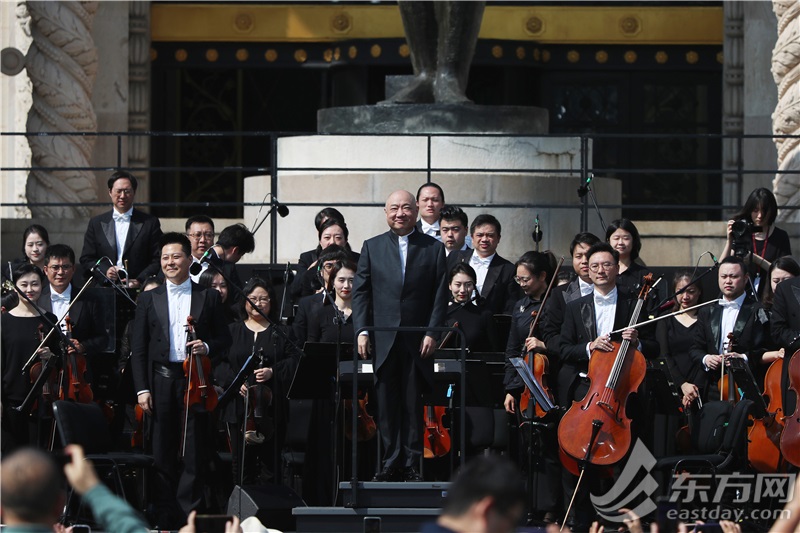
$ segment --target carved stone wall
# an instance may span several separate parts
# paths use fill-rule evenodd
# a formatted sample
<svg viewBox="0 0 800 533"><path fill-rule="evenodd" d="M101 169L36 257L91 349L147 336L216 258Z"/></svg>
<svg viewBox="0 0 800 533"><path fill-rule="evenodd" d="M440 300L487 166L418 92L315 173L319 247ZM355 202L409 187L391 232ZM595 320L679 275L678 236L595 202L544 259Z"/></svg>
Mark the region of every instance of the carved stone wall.
<svg viewBox="0 0 800 533"><path fill-rule="evenodd" d="M98 66L97 53L91 34L91 26L98 7L98 2L76 2L60 1L40 2L26 2L31 18L31 32L33 40L26 58L27 71L33 85L33 104L28 116L26 132L63 132L88 133L97 131L96 118L91 99L92 89ZM83 170L35 170L30 173L26 189L28 202L91 202L97 199L94 173ZM33 136L29 138L33 167L90 167L94 137L75 135L57 136ZM32 207L31 211L35 217L74 218L88 216L89 208L74 206L57 207Z"/></svg>
<svg viewBox="0 0 800 533"><path fill-rule="evenodd" d="M778 20L778 38L772 56L772 73L778 89L778 102L773 117L773 133L778 134L800 134L800 50L800 4L794 0L773 0L773 8ZM778 169L783 172L790 171L798 173L777 174L772 185L779 205L800 205L800 139L792 139L774 139L778 152ZM779 220L796 222L800 221L800 211L792 210L781 210L779 214Z"/></svg>

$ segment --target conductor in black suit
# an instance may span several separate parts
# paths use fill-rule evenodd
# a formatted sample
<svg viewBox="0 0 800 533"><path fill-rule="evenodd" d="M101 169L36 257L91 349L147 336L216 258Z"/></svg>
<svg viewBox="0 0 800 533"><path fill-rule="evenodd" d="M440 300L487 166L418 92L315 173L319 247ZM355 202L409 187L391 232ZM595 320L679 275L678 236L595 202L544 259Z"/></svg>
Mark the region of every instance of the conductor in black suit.
<svg viewBox="0 0 800 533"><path fill-rule="evenodd" d="M364 242L353 288L353 319L355 330L369 326L421 326L436 327L444 324L448 298L444 247L440 242L414 229L418 210L412 193L400 190L391 194L384 205L389 231ZM382 471L376 476L376 481L418 481L422 479L417 469L423 448L422 436L423 412L421 393L430 388L433 382L433 358L437 335L433 332L421 333L403 333L392 331L374 331L374 349L370 349L369 336L363 333L357 337L358 352L362 359L374 353L375 387L378 404L378 421L384 452Z"/></svg>
<svg viewBox="0 0 800 533"><path fill-rule="evenodd" d="M138 181L132 174L122 171L117 171L108 180L108 187L113 206L112 210L90 219L85 235L80 263L86 273L103 257L110 258L101 264L108 278L115 282L118 278L118 270L123 267L127 273L129 288L138 288L146 277L157 274L159 268L158 259L158 243L162 233L158 218L138 210L133 207Z"/></svg>
<svg viewBox="0 0 800 533"><path fill-rule="evenodd" d="M193 261L190 242L184 234L168 233L162 239L160 262L166 280L164 284L139 296L133 328L132 361L133 378L139 406L153 419L152 445L156 465L167 478L167 483L157 483L158 491L156 495L158 524L161 528L176 527L186 518L176 513L174 506L176 496L184 515L201 506L204 486L203 467L208 461L209 443L207 437L208 413L203 405L194 404L188 412L182 471L179 472L178 460L185 414L184 401L186 382L182 365L190 349L193 354L211 356L212 369L231 343L218 292L195 284L189 279L189 268ZM197 340L187 342L185 327L188 315L194 318Z"/></svg>

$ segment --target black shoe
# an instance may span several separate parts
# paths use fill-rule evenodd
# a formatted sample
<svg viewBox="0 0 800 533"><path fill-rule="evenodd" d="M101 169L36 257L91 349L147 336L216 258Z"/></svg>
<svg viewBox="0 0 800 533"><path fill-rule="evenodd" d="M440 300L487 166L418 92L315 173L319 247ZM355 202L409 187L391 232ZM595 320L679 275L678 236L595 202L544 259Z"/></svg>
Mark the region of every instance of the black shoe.
<svg viewBox="0 0 800 533"><path fill-rule="evenodd" d="M423 478L416 468L412 467L406 467L403 472L403 477L406 482L419 482L423 481Z"/></svg>
<svg viewBox="0 0 800 533"><path fill-rule="evenodd" d="M385 468L379 473L374 476L373 481L378 482L389 482L402 481L402 472L398 469L390 467Z"/></svg>

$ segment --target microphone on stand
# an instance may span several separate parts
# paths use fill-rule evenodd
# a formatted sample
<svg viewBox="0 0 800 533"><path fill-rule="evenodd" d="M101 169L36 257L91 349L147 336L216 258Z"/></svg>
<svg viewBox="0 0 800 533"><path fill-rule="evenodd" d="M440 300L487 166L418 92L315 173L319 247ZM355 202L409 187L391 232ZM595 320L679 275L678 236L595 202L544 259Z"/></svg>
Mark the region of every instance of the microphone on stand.
<svg viewBox="0 0 800 533"><path fill-rule="evenodd" d="M196 276L202 272L202 263L206 262L209 260L211 252L213 249L213 247L206 250L206 251L197 262L193 262L189 269L191 274Z"/></svg>
<svg viewBox="0 0 800 533"><path fill-rule="evenodd" d="M281 218L285 218L289 213L289 207L279 202L275 196L272 196L271 202L275 207L278 213Z"/></svg>

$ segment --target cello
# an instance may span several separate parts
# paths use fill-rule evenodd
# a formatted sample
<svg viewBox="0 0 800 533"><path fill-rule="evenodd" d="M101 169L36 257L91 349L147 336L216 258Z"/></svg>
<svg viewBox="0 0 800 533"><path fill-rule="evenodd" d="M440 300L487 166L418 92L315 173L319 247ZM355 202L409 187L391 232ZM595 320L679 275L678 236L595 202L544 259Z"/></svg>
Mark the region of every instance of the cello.
<svg viewBox="0 0 800 533"><path fill-rule="evenodd" d="M764 393L769 401L765 402L763 396L759 398L765 413L763 417L753 419L753 426L748 435L748 459L751 465L756 471L764 473L776 473L782 471L782 459L780 445L783 428L781 421L782 415L782 396L780 387L783 364L783 359L777 359L770 366L764 378Z"/></svg>
<svg viewBox="0 0 800 533"><path fill-rule="evenodd" d="M794 391L795 395L795 407L794 411L791 415L784 418L784 429L780 441L780 448L785 460L794 465L800 467L800 354L800 350L797 350L792 356L789 362L788 370L789 384L789 390Z"/></svg>
<svg viewBox="0 0 800 533"><path fill-rule="evenodd" d="M622 460L627 453L631 443L630 421L625 412L625 405L630 394L636 391L644 379L646 368L644 357L626 338L619 342L613 341L613 352L605 352L595 349L592 353L588 367L588 377L591 382L589 390L580 402L575 401L563 418L558 429L559 446L566 454L581 463L603 466L612 465ZM643 283L629 325L630 329L635 327L653 280L652 273L643 277ZM586 471L582 467L581 476Z"/></svg>

